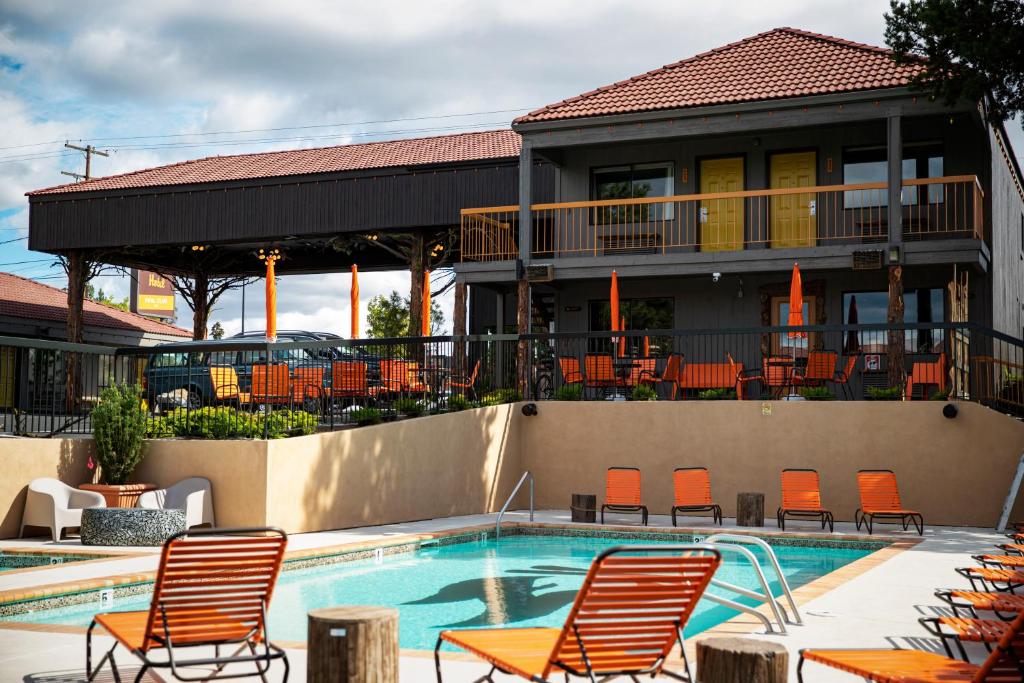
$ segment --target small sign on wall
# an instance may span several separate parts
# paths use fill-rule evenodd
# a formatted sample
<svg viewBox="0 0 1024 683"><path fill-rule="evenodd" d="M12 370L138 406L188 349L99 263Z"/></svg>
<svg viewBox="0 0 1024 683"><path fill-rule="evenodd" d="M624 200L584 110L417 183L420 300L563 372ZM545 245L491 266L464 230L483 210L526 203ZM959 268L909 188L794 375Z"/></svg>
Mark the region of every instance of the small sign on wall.
<svg viewBox="0 0 1024 683"><path fill-rule="evenodd" d="M880 354L866 354L864 357L864 366L866 371L879 371L881 368Z"/></svg>

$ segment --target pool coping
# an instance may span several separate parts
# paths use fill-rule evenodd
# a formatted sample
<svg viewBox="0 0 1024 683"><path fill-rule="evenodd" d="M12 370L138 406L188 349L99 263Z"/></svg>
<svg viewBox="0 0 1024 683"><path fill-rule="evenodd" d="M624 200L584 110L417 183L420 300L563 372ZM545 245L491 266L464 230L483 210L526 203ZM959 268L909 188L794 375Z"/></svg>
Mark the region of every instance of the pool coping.
<svg viewBox="0 0 1024 683"><path fill-rule="evenodd" d="M892 557L919 544L923 539L919 537L838 533L829 534L771 531L761 527L724 531L712 526L662 527L644 527L620 524L568 525L564 523L509 521L501 529L509 535L547 535L518 533L522 529L550 530L560 535L607 536L609 532L623 534L624 540L647 536L685 536L690 543L694 536L706 537L718 533L755 536L770 541L789 541L796 545L847 546L858 543L877 547L869 554L795 589L792 596L799 606L880 565ZM0 628L41 632L85 633L85 627L1 621L6 617L34 611L86 603L89 594L110 589L117 591L114 597L125 597L147 592L155 579L156 571L120 574L73 582L61 582L28 588L0 591ZM482 534L493 537L495 528L493 524L479 524L442 531L408 534L370 541L359 541L285 552L285 571L373 558L379 548L386 555L414 552L426 545L470 542ZM686 640L688 652L695 642L708 636L749 633L764 626L749 615L739 614ZM76 565L152 554L132 553L104 553L109 557L78 561ZM432 651L401 648L401 655L432 655ZM455 660L475 658L463 653L442 652L442 656ZM274 640L283 646L295 649L305 649L306 643ZM29 551L41 554L55 554L50 550ZM757 608L769 615L767 604ZM33 609L27 606L43 603Z"/></svg>
<svg viewBox="0 0 1024 683"><path fill-rule="evenodd" d="M0 556L28 556L39 555L48 557L67 556L83 558L74 560L66 561L69 564L73 562L76 567L119 559L128 559L148 556L152 553L134 551L82 550L70 548L23 548L0 546ZM1 570L0 576L8 576L55 569L54 563ZM63 565L65 561L57 563Z"/></svg>

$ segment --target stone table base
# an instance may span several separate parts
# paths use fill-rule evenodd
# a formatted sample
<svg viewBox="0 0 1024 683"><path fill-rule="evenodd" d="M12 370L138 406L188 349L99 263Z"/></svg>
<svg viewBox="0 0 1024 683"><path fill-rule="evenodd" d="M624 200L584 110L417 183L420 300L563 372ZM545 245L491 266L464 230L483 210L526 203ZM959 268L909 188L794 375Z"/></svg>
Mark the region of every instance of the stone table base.
<svg viewBox="0 0 1024 683"><path fill-rule="evenodd" d="M167 538L186 529L186 518L183 510L144 509L140 508L90 508L83 510L80 533L82 545L123 546L158 546L163 544Z"/></svg>

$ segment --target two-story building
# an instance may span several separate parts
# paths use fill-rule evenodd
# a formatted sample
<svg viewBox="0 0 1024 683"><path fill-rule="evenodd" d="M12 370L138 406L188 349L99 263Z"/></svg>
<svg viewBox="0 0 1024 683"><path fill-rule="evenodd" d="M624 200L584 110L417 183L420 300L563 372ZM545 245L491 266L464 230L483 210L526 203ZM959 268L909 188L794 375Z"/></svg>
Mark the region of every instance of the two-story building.
<svg viewBox="0 0 1024 683"><path fill-rule="evenodd" d="M953 271L970 273L969 319L1019 338L1024 330L1024 196L1020 171L1001 125L986 122L983 103L965 102L949 107L909 87L918 65L896 65L889 50L782 27L544 107L516 120L512 128L522 136L519 188L532 188L539 164L554 166L554 201L541 203L522 191L517 205L463 209L458 278L472 286L469 332L517 331L517 277L524 272L530 282L531 328L565 332L609 329L609 275L617 270L626 329L751 327L787 323L790 269L797 261L803 273L806 322L828 324L855 322L885 322L891 293L903 288L904 322L948 321Z"/></svg>

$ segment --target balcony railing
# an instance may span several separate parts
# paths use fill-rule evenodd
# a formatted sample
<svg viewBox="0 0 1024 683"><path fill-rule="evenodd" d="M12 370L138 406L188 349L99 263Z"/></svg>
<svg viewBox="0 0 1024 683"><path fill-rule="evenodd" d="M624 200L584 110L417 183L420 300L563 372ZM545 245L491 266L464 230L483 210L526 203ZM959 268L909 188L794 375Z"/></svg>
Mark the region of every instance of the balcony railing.
<svg viewBox="0 0 1024 683"><path fill-rule="evenodd" d="M838 244L870 244L888 241L888 194L886 182L711 193L660 197L534 204L531 208L533 258L727 251L781 248L805 248ZM983 192L976 176L953 176L936 178L904 180L902 189L903 239L907 241L962 238L982 239L983 231ZM519 211L517 206L462 209L462 257L464 261L508 260L518 258Z"/></svg>

